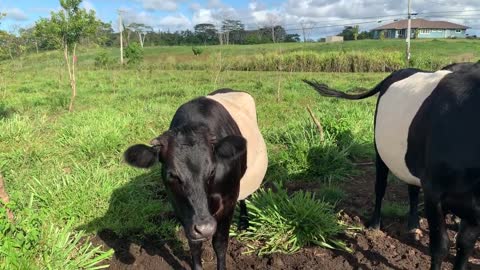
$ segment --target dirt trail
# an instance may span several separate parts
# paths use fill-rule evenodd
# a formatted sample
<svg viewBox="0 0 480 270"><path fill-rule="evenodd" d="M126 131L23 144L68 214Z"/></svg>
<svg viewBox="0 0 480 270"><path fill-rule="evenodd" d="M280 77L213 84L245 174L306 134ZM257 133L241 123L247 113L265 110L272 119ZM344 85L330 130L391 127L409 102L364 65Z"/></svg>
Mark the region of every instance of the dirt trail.
<svg viewBox="0 0 480 270"><path fill-rule="evenodd" d="M241 243L234 239L230 240L227 261L228 269L327 269L331 270L342 269L429 269L427 221L421 218L421 229L423 234L418 241L413 240L406 230L406 218L400 219L391 219L385 218L383 222L382 231L370 230L363 230L343 238L354 251L353 253L329 250L317 247L309 247L291 255L277 254L261 257L244 254L245 248ZM103 232L101 236L94 239L94 243L110 247L116 249L116 254L110 262L110 270L125 269L190 269L188 251L173 251L167 244L161 245L146 244L139 246L117 238L113 233ZM350 224L364 223L373 207L373 187L374 171L372 167L366 167L364 174L345 183L343 187L348 195L338 207L342 212L343 219ZM389 201L406 202L408 197L406 185L398 183L390 183L387 189L386 199ZM203 257L205 269L216 269L215 256L210 244L205 246ZM292 191L300 189L315 191L321 189L320 185L309 183L292 183L286 187ZM478 241L474 254L470 260L470 269L480 269L480 246ZM443 269L452 269L452 263L455 252L453 248L454 230L449 230L449 234L452 244L448 258L448 262L444 263ZM450 222L449 227L453 229L454 225Z"/></svg>

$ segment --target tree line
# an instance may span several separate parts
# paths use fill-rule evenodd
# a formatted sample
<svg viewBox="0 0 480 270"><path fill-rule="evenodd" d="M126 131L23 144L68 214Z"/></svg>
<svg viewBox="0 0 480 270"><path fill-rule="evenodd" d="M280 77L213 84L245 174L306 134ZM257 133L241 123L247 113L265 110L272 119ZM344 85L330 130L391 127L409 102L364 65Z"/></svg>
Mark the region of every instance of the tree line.
<svg viewBox="0 0 480 270"><path fill-rule="evenodd" d="M287 33L286 29L280 25L267 26L252 30L246 29L244 24L239 20L226 19L218 26L208 23L203 23L195 25L192 30L166 31L155 30L150 26L144 24L133 22L127 25L123 25L123 38L124 46L128 46L132 42L138 42L141 46L208 45L251 44L290 42L300 42L300 35L295 33ZM0 29L0 59L13 59L27 52L36 52L63 48L63 41L55 32L58 28L48 26L66 15L63 11L59 13L52 12L50 18L41 18L31 28L23 28L16 26L12 26L6 31ZM119 46L120 42L119 33L114 31L111 23L103 22L96 18L94 11L84 12L89 15L91 21L89 35L84 35L79 39L79 44L90 46L113 47ZM347 26L338 35L343 36L345 40L351 40L371 38L370 32L358 32L358 26ZM82 0L61 0L61 2L79 4Z"/></svg>

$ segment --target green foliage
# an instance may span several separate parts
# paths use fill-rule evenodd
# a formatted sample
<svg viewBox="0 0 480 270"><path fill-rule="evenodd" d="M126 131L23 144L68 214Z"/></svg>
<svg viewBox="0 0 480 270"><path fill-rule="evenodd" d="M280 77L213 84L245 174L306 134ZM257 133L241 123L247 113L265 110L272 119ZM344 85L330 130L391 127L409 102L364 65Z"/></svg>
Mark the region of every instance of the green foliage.
<svg viewBox="0 0 480 270"><path fill-rule="evenodd" d="M100 51L95 57L95 67L100 68L104 68L106 69L110 67L115 62L114 58L110 56L110 54L106 51Z"/></svg>
<svg viewBox="0 0 480 270"><path fill-rule="evenodd" d="M101 247L93 247L83 231L74 233L72 228L73 220L60 228L53 225L49 225L45 220L45 213L36 211L30 208L26 208L16 212L16 219L14 223L7 219L5 208L0 208L0 246L0 269L98 269L107 268L109 265L102 265L101 261L107 259L113 255L113 249L106 252L101 251ZM14 211L18 209L11 204L10 207ZM32 206L33 195L31 196L30 207Z"/></svg>
<svg viewBox="0 0 480 270"><path fill-rule="evenodd" d="M408 206L405 204L403 204L395 202L389 202L387 201L383 203L381 212L382 216L388 217L391 218L403 218L407 215L408 211Z"/></svg>
<svg viewBox="0 0 480 270"><path fill-rule="evenodd" d="M256 55L249 57L239 57L235 58L230 61L230 69L236 70L255 71L274 71L279 70L308 72L384 72L399 69L405 66L403 54L399 52L368 51L364 52L357 51L347 52L325 52L303 51L296 51L285 53L271 52L264 55Z"/></svg>
<svg viewBox="0 0 480 270"><path fill-rule="evenodd" d="M234 72L230 64L237 58L246 58L272 54L280 49L287 55L305 51L323 54L339 52L404 52L404 41L386 40L382 42L367 40L340 44L296 43L247 46L209 46L208 51L213 57L200 59L192 54L191 45L185 47L145 47L145 59L148 64L146 69L122 69L114 65L108 70L93 67L99 50L83 50L78 67L82 74L78 82L82 90L75 113L68 113L63 109L68 100L68 94L63 90L68 84L58 51L33 54L11 61L0 61L0 170L4 176L16 218L13 224L0 221L0 245L9 243L0 253L0 268L8 262L9 269L47 269L80 268L77 258L85 262L101 258L101 253L83 260L85 252L56 252L60 250L82 250L90 242L76 240L80 234L84 240L103 229L109 229L131 241L140 244L146 239L175 241L175 233L179 225L171 216L171 209L165 198L164 189L159 181L159 170L146 171L128 167L122 162L122 153L129 145L146 142L168 128L168 124L179 105L192 98L207 94L221 85L250 92L256 99L259 126L266 140L270 161L266 181L322 181L322 187L314 201L336 202L342 198L342 192L335 188L337 181L356 174L351 161L373 159L373 115L375 108L375 98L353 102L321 97L300 79L315 79L342 90L358 87L370 88L386 77L387 73L311 73L289 72ZM468 53L474 61L479 59L480 46L479 42L455 40L436 42L415 40L411 45L422 58L434 49L438 58L453 61L458 55ZM323 142L304 107L309 105L324 127L325 138ZM300 210L291 210L291 215L301 215L310 204L298 199L295 204ZM218 56L221 52L225 72L218 72ZM112 56L118 52L116 48L107 50ZM280 84L281 98L277 101L277 90ZM300 57L298 61L305 61L307 68L309 59ZM245 242L254 245L264 242ZM431 61L432 66L440 62ZM217 85L214 78L218 73Z"/></svg>
<svg viewBox="0 0 480 270"><path fill-rule="evenodd" d="M279 252L284 253L293 253L297 251L301 248L311 244L332 249L337 249L348 250L345 243L335 238L347 228L339 222L335 213L331 205L315 198L312 193L300 191L295 193L290 197L280 185L277 192L270 190L265 190L257 191L247 203L250 219L250 225L249 230L239 233L239 239L257 244L253 246L249 244L249 251L261 255Z"/></svg>
<svg viewBox="0 0 480 270"><path fill-rule="evenodd" d="M349 144L337 144L336 140L328 134L325 141L321 141L316 128L313 124L309 123L308 124L290 125L274 132L268 132L263 136L271 143L278 146L280 149L276 151L274 155L271 155L270 160L272 171L271 179L277 179L281 181L285 181L291 178L308 180L313 181L321 177L322 179L341 180L352 173L353 166L348 158L349 152Z"/></svg>
<svg viewBox="0 0 480 270"><path fill-rule="evenodd" d="M192 51L195 56L200 55L203 53L203 48L197 47L192 47Z"/></svg>
<svg viewBox="0 0 480 270"><path fill-rule="evenodd" d="M318 194L319 194L320 199L321 198L325 201L332 204L335 204L339 202L344 199L347 195L343 190L336 186L332 185L327 185L329 186L322 187Z"/></svg>
<svg viewBox="0 0 480 270"><path fill-rule="evenodd" d="M128 61L128 64L134 65L143 62L144 56L144 49L137 43L132 41L124 51L125 57Z"/></svg>
<svg viewBox="0 0 480 270"><path fill-rule="evenodd" d="M95 34L100 24L95 15L95 11L91 10L87 12L86 10L79 7L82 0L60 0L60 4L63 10L56 12L51 12L51 16L49 19L43 18L36 22L36 35L43 39L52 39L51 44L57 48L61 45L62 47L66 46L72 51L73 46L79 42L81 38Z"/></svg>
<svg viewBox="0 0 480 270"><path fill-rule="evenodd" d="M379 39L383 41L384 39L385 41L385 30L381 30L379 34Z"/></svg>
<svg viewBox="0 0 480 270"><path fill-rule="evenodd" d="M359 26L357 25L353 26L345 26L341 33L337 34L340 36L344 36L344 40L357 40L357 39L359 35Z"/></svg>

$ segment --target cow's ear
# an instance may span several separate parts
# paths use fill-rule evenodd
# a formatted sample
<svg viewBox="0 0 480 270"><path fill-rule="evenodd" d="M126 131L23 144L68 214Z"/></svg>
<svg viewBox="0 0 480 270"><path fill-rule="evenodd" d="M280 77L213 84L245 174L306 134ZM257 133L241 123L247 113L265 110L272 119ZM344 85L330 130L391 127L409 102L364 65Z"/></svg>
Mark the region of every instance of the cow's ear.
<svg viewBox="0 0 480 270"><path fill-rule="evenodd" d="M137 144L130 147L125 151L124 156L124 160L129 164L136 167L143 168L149 168L155 164L158 153L154 148L146 145L141 144Z"/></svg>
<svg viewBox="0 0 480 270"><path fill-rule="evenodd" d="M158 157L159 161L163 163L164 162L166 161L167 151L168 150L169 138L171 137L171 133L170 131L166 131L161 135L151 140L150 143L151 144L153 149L155 149L158 153Z"/></svg>
<svg viewBox="0 0 480 270"><path fill-rule="evenodd" d="M222 139L216 143L214 148L217 161L224 162L236 161L238 160L240 161L245 160L246 152L247 151L246 147L247 141L241 136L237 136L231 135L233 136L228 136Z"/></svg>

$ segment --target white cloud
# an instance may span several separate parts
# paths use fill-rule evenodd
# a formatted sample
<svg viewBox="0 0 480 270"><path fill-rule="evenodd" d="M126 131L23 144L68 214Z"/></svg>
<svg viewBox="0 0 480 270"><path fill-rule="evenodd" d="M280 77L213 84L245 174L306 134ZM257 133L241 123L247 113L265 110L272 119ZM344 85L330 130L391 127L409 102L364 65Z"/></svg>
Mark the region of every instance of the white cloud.
<svg viewBox="0 0 480 270"><path fill-rule="evenodd" d="M123 21L125 25L128 25L132 23L139 23L154 27L158 25L158 18L154 16L150 13L145 11L125 10L123 11L125 11L123 15Z"/></svg>
<svg viewBox="0 0 480 270"><path fill-rule="evenodd" d="M208 9L198 9L198 10L194 12L192 19L192 24L194 25L202 23L211 23L215 24L219 23L219 20L215 19L213 15L212 10Z"/></svg>
<svg viewBox="0 0 480 270"><path fill-rule="evenodd" d="M222 0L208 0L208 7L211 8L221 8L226 6L220 1Z"/></svg>
<svg viewBox="0 0 480 270"><path fill-rule="evenodd" d="M193 3L191 4L190 4L189 8L191 9L189 10L196 11L197 11L202 8L200 4L198 3Z"/></svg>
<svg viewBox="0 0 480 270"><path fill-rule="evenodd" d="M28 17L26 13L22 10L18 8L10 8L8 9L2 10L2 13L6 13L6 18L9 19L16 21L24 21L28 20Z"/></svg>
<svg viewBox="0 0 480 270"><path fill-rule="evenodd" d="M176 14L178 15L167 16L163 18L159 21L159 24L162 28L179 29L191 28L191 23L189 19L185 16L182 14Z"/></svg>
<svg viewBox="0 0 480 270"><path fill-rule="evenodd" d="M181 0L135 0L138 2L142 3L143 7L144 8L148 10L152 10L171 11L175 11L178 9L179 3L183 1Z"/></svg>
<svg viewBox="0 0 480 270"><path fill-rule="evenodd" d="M96 12L95 6L89 1L83 1L81 5L81 7L87 10L87 11L91 11L92 10Z"/></svg>

